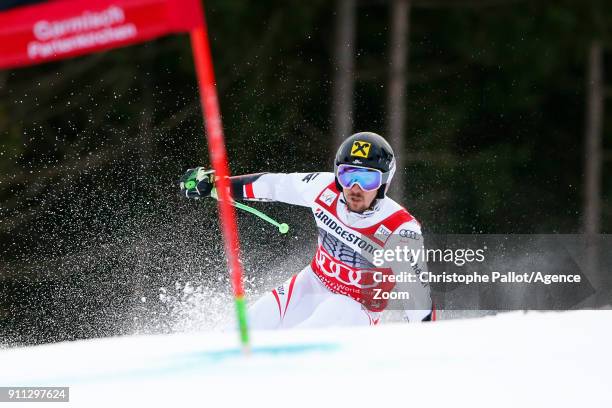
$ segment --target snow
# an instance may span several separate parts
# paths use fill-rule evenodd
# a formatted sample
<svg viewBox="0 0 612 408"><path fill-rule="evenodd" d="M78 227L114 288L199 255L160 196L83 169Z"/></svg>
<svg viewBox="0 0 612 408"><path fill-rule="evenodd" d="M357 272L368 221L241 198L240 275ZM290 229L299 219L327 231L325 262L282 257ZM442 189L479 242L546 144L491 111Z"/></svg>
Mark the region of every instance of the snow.
<svg viewBox="0 0 612 408"><path fill-rule="evenodd" d="M0 386L70 386L70 403L53 403L57 407L141 407L220 407L243 406L328 407L332 406L419 407L612 407L612 311L597 311L508 313L478 319L443 321L430 324L390 324L377 327L294 331L254 332L252 353L245 357L237 346L236 334L210 332L156 336L136 336L79 341L0 351Z"/></svg>

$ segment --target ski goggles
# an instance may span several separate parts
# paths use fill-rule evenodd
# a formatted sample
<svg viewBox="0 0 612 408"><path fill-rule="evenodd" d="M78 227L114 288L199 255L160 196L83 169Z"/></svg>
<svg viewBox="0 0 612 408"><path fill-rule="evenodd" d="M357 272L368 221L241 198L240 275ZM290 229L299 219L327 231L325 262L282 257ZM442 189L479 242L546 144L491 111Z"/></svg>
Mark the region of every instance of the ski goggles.
<svg viewBox="0 0 612 408"><path fill-rule="evenodd" d="M336 176L340 185L349 190L354 184L358 184L363 191L370 191L377 190L382 185L383 177L382 172L376 169L361 167L351 165L341 164L338 168Z"/></svg>

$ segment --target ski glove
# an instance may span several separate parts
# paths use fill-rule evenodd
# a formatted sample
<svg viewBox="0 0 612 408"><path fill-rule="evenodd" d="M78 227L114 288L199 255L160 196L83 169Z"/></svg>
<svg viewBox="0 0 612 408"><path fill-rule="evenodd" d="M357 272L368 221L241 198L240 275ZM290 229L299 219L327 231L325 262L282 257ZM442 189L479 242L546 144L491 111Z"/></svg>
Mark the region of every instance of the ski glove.
<svg viewBox="0 0 612 408"><path fill-rule="evenodd" d="M179 182L181 195L182 195L188 198L198 199L202 197L216 196L214 170L207 170L202 167L197 167L193 169L188 169L184 175L181 178Z"/></svg>

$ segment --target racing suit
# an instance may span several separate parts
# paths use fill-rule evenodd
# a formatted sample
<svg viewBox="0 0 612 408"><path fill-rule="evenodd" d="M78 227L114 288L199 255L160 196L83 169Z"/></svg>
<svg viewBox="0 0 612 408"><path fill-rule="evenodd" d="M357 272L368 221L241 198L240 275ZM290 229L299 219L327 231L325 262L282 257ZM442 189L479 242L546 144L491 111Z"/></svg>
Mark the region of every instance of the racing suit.
<svg viewBox="0 0 612 408"><path fill-rule="evenodd" d="M388 305L389 299L398 299L390 295L393 290L404 295L399 302L406 321L432 320L432 307L429 284L420 282L394 282L389 276L396 276L402 272L412 272L417 275L427 269L424 260L412 258L407 262L396 259L387 260L380 266L381 251L397 248L422 248L421 228L419 222L391 198L377 199L371 208L360 214L350 211L332 172L318 172L314 173L264 173L231 177L232 191L235 199L282 202L311 208L318 228L318 245L311 263L298 273L257 301L249 310L250 325L255 329L357 325L374 325L378 323L382 312Z"/></svg>

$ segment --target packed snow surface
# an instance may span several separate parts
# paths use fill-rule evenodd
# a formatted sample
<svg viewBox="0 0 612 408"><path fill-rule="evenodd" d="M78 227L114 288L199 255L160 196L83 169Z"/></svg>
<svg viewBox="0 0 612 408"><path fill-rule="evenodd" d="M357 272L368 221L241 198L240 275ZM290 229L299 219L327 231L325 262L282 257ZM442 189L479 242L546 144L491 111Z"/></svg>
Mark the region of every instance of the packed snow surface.
<svg viewBox="0 0 612 408"><path fill-rule="evenodd" d="M295 407L464 407L612 407L612 311L578 311L559 313L517 312L476 319L444 321L427 324L392 324L369 328L346 328L297 331L253 332L251 353L246 357L238 346L236 333L205 333L110 338L71 342L0 351L0 386L70 386L70 403L53 403L53 407L151 407L268 407L272 406Z"/></svg>

